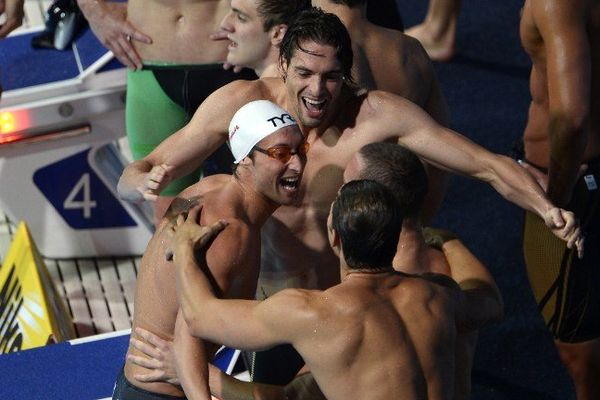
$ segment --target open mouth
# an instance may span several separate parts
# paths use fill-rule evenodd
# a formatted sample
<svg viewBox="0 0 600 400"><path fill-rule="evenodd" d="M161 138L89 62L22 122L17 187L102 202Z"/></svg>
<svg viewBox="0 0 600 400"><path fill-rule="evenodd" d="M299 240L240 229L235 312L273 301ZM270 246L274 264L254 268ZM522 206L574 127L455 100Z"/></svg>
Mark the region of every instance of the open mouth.
<svg viewBox="0 0 600 400"><path fill-rule="evenodd" d="M283 177L279 179L279 184L287 191L295 191L298 189L300 182L300 176L294 176L292 177Z"/></svg>
<svg viewBox="0 0 600 400"><path fill-rule="evenodd" d="M317 100L302 96L301 98L304 105L308 112L311 117L319 117L323 113L326 104L326 100L324 99Z"/></svg>
<svg viewBox="0 0 600 400"><path fill-rule="evenodd" d="M237 42L233 41L232 39L228 38L230 42L228 46L228 50L231 50L237 48L238 46Z"/></svg>

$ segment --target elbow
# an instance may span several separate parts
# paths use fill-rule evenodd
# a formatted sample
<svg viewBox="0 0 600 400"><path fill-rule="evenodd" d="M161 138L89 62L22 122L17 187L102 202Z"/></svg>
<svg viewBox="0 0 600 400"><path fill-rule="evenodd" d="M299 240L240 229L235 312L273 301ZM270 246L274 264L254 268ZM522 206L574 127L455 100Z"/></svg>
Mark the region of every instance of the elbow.
<svg viewBox="0 0 600 400"><path fill-rule="evenodd" d="M214 326L214 319L211 319L211 310L216 309L210 305L210 299L201 299L196 296L195 302L191 302L183 300L180 305L180 308L183 319L187 325L190 334L196 337L204 338L209 332L206 327Z"/></svg>
<svg viewBox="0 0 600 400"><path fill-rule="evenodd" d="M199 319L197 313L191 312L186 306L185 308L182 304L181 309L184 321L188 327L188 330L192 336L196 337L200 337L202 332L200 330L201 324Z"/></svg>
<svg viewBox="0 0 600 400"><path fill-rule="evenodd" d="M503 184L506 175L512 175L515 171L520 172L522 168L518 165L516 161L509 157L504 155L493 153L491 153L481 160L482 165L478 173L474 177L491 185L502 195L506 197L505 191L508 189L507 185Z"/></svg>

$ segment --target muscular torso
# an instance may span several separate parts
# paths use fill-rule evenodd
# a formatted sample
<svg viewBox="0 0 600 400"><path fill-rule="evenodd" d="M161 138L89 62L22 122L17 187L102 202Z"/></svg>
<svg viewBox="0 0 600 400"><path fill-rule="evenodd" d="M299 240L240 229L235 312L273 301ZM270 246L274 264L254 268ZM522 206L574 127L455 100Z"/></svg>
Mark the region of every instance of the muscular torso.
<svg viewBox="0 0 600 400"><path fill-rule="evenodd" d="M332 399L420 399L437 400L453 398L454 386L454 345L456 337L456 291L420 278L405 276L401 274L374 276L370 274L351 274L343 283L322 293L321 298L310 301L318 314L315 326L307 326L306 331L314 333L301 338L295 345L304 358L327 398Z"/></svg>
<svg viewBox="0 0 600 400"><path fill-rule="evenodd" d="M548 134L549 118L549 100L546 49L543 39L537 27L532 4L530 0L524 4L520 25L520 32L522 44L532 60L532 67L530 83L530 89L532 100L529 110L527 125L524 134L525 155L528 160L537 165L545 168L549 167L550 149ZM591 65L591 89L590 128L586 150L584 156L584 161L600 155L600 0L583 0L578 3L584 3L588 9L587 30L590 47Z"/></svg>
<svg viewBox="0 0 600 400"><path fill-rule="evenodd" d="M200 196L203 207L200 222L206 224L221 218L225 218L241 227L240 232L239 251L244 253L244 260L233 269L231 265L225 265L217 260L220 237L214 240L213 246L207 252L207 263L220 289L228 288L224 291L224 297L237 298L253 298L255 291L258 272L260 243L259 228L244 224L245 216L239 207L241 194L227 182L231 180L231 176L217 175L205 179L181 193L180 197L185 198ZM176 295L175 270L171 262L165 261L165 253L170 243L169 222L165 217L148 245L141 262L137 278L132 331L137 327L142 327L163 338L173 339L175 322L179 306ZM162 382L150 383L139 382L132 377L137 373L148 373L144 368L127 362L125 366L125 376L137 386L153 392L181 396L182 392L179 387ZM129 347L128 354L139 354L135 349Z"/></svg>
<svg viewBox="0 0 600 400"><path fill-rule="evenodd" d="M146 44L136 41L132 42L143 61L166 62L184 64L202 64L225 61L227 41L212 41L208 35L219 30L219 24L228 11L230 6L228 0L128 0L128 20L135 27L152 38L152 44Z"/></svg>
<svg viewBox="0 0 600 400"><path fill-rule="evenodd" d="M360 97L352 104L347 106L348 114L354 114L350 109L354 108L358 111L356 120L344 121L342 117L322 134L312 131L308 133L307 140L311 146L308 153L297 204L293 206L281 206L272 216L262 228L263 250L261 262L261 278L259 282L259 294L262 287L271 286L263 282L273 280L284 282L289 277L317 275L319 288L328 288L339 281L338 259L331 249L327 238L326 221L331 204L343 182L343 171L353 155L363 146L374 141L394 140L394 135L371 135L373 120L368 117L370 106L365 97ZM262 290L267 294L274 291L266 289ZM315 288L309 285L302 288Z"/></svg>

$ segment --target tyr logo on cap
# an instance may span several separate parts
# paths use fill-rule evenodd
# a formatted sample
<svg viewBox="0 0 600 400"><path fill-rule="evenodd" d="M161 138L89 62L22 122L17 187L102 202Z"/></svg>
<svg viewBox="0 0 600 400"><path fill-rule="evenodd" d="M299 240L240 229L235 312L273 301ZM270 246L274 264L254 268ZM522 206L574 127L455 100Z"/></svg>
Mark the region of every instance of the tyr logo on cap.
<svg viewBox="0 0 600 400"><path fill-rule="evenodd" d="M287 119L289 123L290 122L292 123L296 123L295 119L290 115L286 113L282 114L280 115L282 116L277 116L267 119L267 121L272 123L273 127L277 127L278 125L278 120L281 125L286 124L285 120Z"/></svg>

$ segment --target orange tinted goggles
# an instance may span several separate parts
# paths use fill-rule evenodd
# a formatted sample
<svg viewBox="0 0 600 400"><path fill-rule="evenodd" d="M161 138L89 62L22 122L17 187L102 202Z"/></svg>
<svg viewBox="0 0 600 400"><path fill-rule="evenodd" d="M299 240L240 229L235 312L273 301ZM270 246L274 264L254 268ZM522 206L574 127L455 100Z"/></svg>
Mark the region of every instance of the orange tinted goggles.
<svg viewBox="0 0 600 400"><path fill-rule="evenodd" d="M275 146L263 149L255 145L252 149L264 154L273 159L277 160L283 163L287 163L291 158L292 156L297 154L302 156L306 155L310 147L309 143L304 142L297 147L294 151L290 146L284 145Z"/></svg>

